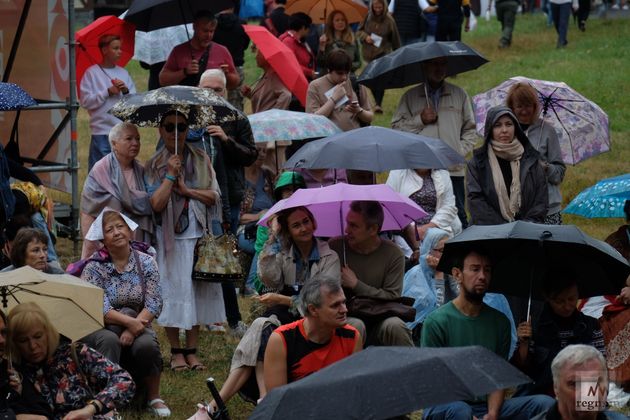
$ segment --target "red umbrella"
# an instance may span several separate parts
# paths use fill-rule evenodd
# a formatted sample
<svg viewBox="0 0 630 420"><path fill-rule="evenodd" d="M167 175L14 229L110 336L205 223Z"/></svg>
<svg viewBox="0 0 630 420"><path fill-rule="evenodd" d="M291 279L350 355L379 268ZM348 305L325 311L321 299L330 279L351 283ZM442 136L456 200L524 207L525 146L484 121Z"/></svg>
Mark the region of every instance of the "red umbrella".
<svg viewBox="0 0 630 420"><path fill-rule="evenodd" d="M80 82L86 70L91 66L102 62L102 57L98 43L101 36L110 34L119 35L121 39L122 53L117 65L123 67L127 64L134 54L135 30L135 25L120 19L115 16L104 16L99 18L89 25L75 33L75 38L78 44L76 51L76 65L77 91L80 92Z"/></svg>
<svg viewBox="0 0 630 420"><path fill-rule="evenodd" d="M251 25L243 25L245 31L274 71L277 73L283 83L298 99L304 107L306 104L306 95L308 87L308 82L301 69L294 53L264 27Z"/></svg>

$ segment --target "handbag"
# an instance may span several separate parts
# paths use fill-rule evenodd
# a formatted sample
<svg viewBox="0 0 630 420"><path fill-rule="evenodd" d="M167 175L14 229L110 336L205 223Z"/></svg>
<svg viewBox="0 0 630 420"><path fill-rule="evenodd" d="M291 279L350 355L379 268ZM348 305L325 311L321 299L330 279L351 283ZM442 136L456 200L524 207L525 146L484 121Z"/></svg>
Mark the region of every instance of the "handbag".
<svg viewBox="0 0 630 420"><path fill-rule="evenodd" d="M200 238L199 238L195 247L195 261L192 276L193 280L209 282L238 281L243 278L243 270L237 254L237 242L235 236L228 233L218 236L214 236L211 232L207 232Z"/></svg>
<svg viewBox="0 0 630 420"><path fill-rule="evenodd" d="M346 304L348 311L348 315L364 320L375 321L380 321L390 317L397 317L406 322L414 321L416 312L412 305L416 300L409 297L401 297L394 300L386 300L367 297L353 296L348 300Z"/></svg>

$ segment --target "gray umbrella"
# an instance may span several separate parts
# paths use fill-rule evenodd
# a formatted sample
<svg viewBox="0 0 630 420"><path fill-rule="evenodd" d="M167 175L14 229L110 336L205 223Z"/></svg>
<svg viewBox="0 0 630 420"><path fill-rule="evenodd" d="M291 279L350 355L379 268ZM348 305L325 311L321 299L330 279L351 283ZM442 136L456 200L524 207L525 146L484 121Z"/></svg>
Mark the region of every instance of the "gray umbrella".
<svg viewBox="0 0 630 420"><path fill-rule="evenodd" d="M445 169L466 162L459 154L441 140L424 136L376 126L369 126L348 131L306 144L286 162L285 168L338 169L362 170L376 172L398 169Z"/></svg>
<svg viewBox="0 0 630 420"><path fill-rule="evenodd" d="M399 88L424 82L426 78L423 71L421 62L445 56L448 60L446 75L451 76L475 69L488 62L482 55L472 48L461 42L455 41L453 42L421 42L407 45L369 63L359 77L358 82L371 88L386 89Z"/></svg>
<svg viewBox="0 0 630 420"><path fill-rule="evenodd" d="M480 346L450 348L380 347L370 347L296 382L272 390L254 411L249 419L383 419L410 413L419 409L455 401L470 400L497 390L532 382L529 378L496 354Z"/></svg>

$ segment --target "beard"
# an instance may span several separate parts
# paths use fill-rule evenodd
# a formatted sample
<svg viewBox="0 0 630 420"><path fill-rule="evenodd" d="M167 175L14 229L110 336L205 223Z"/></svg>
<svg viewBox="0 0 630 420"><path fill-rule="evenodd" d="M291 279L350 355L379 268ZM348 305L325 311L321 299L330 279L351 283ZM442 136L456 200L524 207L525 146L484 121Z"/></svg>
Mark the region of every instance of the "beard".
<svg viewBox="0 0 630 420"><path fill-rule="evenodd" d="M468 302L479 304L483 302L483 299L486 293L486 291L480 292L476 292L473 290L469 290L463 287L462 286L462 290L465 298Z"/></svg>

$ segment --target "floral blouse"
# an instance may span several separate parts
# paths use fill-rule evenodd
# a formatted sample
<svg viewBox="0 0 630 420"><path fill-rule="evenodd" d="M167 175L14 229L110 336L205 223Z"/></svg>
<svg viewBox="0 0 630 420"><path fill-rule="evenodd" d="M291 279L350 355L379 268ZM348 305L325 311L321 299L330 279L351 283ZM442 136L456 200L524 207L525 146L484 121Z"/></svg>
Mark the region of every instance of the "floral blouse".
<svg viewBox="0 0 630 420"><path fill-rule="evenodd" d="M96 351L83 344L76 345L77 359L80 365L80 372L73 358L70 344L61 344L50 358L41 366L24 365L19 369L23 376L31 381L36 389L48 403L53 411L55 419L61 419L71 411L83 408L89 400L95 399L102 403L106 412L125 405L133 398L136 387L129 373Z"/></svg>
<svg viewBox="0 0 630 420"><path fill-rule="evenodd" d="M152 256L132 250L129 260L122 273L118 272L111 261L100 262L92 261L86 265L81 275L82 279L104 290L104 315L111 310L118 310L124 307L132 308L140 312L144 307L157 318L160 314L162 309L162 300L159 273L157 264ZM139 256L142 273L138 273L138 265L136 260Z"/></svg>

